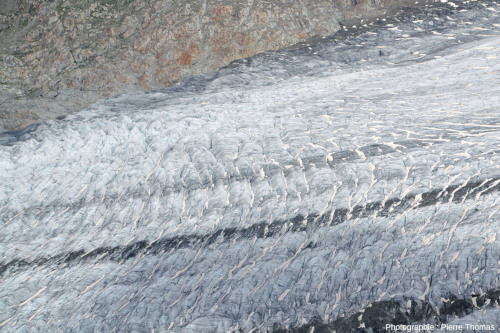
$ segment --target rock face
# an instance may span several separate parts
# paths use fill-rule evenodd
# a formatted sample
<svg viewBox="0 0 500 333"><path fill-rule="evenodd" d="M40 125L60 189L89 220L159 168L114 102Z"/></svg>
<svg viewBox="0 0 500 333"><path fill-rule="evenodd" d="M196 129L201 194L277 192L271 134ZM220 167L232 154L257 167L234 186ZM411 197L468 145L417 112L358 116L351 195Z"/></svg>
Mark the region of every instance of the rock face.
<svg viewBox="0 0 500 333"><path fill-rule="evenodd" d="M233 60L250 56L261 52L291 45L315 36L325 36L339 30L341 26L369 20L395 11L404 6L414 4L413 0L278 0L274 1L254 0L183 1L105 0L98 1L78 0L9 0L3 1L0 10L0 131L18 128L39 120L50 119L81 109L102 98L119 93L165 87L185 77L201 73L211 72Z"/></svg>
<svg viewBox="0 0 500 333"><path fill-rule="evenodd" d="M500 327L500 52L500 4L493 2L467 4L460 2L428 7L425 12L410 12L403 21L387 21L369 30L356 29L343 40L326 40L301 48L269 52L232 63L216 73L197 76L161 91L127 94L104 100L61 120L46 121L15 133L0 133L0 328L4 332L272 332L311 332L384 332L386 324L473 324Z"/></svg>

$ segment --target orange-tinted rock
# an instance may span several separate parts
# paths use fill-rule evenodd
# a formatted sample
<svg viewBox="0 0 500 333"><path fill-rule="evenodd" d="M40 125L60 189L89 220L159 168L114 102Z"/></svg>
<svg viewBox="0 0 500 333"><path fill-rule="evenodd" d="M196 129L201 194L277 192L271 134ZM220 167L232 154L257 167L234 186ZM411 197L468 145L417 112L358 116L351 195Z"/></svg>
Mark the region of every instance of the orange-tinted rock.
<svg viewBox="0 0 500 333"><path fill-rule="evenodd" d="M30 93L8 101L0 106L0 124L13 124L7 118L35 112L37 103L43 105L36 117L30 116L25 119L45 119L61 112L69 113L111 94L165 87L187 76L208 72L239 58L246 57L265 51L285 47L318 35L327 35L339 30L339 22L348 23L370 18L411 3L416 0L350 0L346 1L314 0L291 1L285 0L268 1L224 0L218 1L182 0L174 5L167 1L151 0L104 1L64 0L50 2L43 0L21 0L16 4L0 11L0 81L5 86L41 92L35 96ZM11 125L0 125L0 129L11 129Z"/></svg>

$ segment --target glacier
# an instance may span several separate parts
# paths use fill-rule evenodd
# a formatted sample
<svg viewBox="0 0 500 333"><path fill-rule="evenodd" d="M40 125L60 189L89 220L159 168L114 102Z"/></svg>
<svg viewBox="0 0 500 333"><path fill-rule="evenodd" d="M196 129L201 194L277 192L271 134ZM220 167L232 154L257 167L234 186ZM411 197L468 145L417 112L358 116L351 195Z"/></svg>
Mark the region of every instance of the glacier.
<svg viewBox="0 0 500 333"><path fill-rule="evenodd" d="M327 331L381 331L364 315L390 305L405 318L402 323L468 323L500 326L500 45L500 4L496 1L445 2L366 25L346 27L339 35L233 62L213 74L193 77L167 89L115 96L63 119L36 124L19 131L0 133L0 331L159 332L269 332L317 325Z"/></svg>

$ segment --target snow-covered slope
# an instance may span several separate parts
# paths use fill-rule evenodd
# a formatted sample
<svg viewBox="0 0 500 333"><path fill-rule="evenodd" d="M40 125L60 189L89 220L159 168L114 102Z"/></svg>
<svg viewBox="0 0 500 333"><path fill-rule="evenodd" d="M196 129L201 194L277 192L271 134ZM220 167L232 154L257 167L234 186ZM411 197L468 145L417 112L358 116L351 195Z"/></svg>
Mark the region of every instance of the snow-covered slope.
<svg viewBox="0 0 500 333"><path fill-rule="evenodd" d="M411 307L412 301L426 303L438 316L409 319L420 322L451 322L461 315L439 316L450 297L473 298L499 287L500 167L500 6L493 1L456 8L448 3L421 13L410 13L403 21L383 22L377 27L357 27L342 40L324 40L314 45L266 54L239 61L211 76L196 77L163 91L121 96L104 101L67 119L39 124L20 132L0 134L0 331L49 331L206 332L234 330L259 331L304 325L314 319L328 323L389 299ZM499 325L500 311L491 303L474 306L467 320Z"/></svg>

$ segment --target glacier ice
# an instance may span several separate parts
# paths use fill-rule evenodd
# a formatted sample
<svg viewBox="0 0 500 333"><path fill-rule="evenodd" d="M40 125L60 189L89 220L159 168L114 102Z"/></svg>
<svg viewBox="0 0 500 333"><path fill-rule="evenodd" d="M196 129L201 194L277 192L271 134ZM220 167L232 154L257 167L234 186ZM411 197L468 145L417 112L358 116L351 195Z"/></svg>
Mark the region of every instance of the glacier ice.
<svg viewBox="0 0 500 333"><path fill-rule="evenodd" d="M238 61L212 75L194 77L166 90L116 96L64 119L38 124L22 131L0 134L0 331L162 331L185 332L262 331L304 325L315 317L327 322L350 315L385 300L420 301L439 310L451 295L468 298L499 288L500 146L499 3L492 1L451 10L444 4L412 19L355 33L341 40L332 39ZM486 321L498 325L499 307L477 307L477 311L448 319L450 323Z"/></svg>

